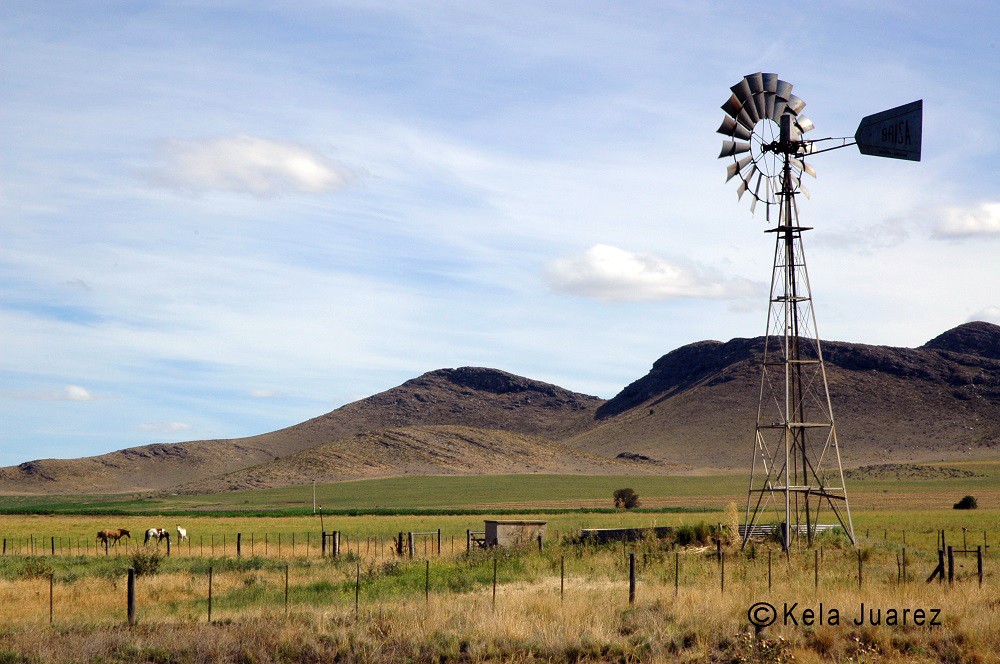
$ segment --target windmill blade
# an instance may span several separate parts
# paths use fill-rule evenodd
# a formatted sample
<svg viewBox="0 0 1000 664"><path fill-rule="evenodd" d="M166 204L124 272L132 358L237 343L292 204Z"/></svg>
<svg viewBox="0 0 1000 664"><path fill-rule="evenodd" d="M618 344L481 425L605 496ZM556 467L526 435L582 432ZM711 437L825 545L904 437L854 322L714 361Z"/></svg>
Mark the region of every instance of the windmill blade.
<svg viewBox="0 0 1000 664"><path fill-rule="evenodd" d="M787 101L791 95L793 86L792 84L782 80L779 80L776 85L776 94L778 97Z"/></svg>
<svg viewBox="0 0 1000 664"><path fill-rule="evenodd" d="M743 105L743 103L733 94L721 107L723 111L727 113L731 117L736 118L740 111Z"/></svg>
<svg viewBox="0 0 1000 664"><path fill-rule="evenodd" d="M751 103L749 103L741 109L736 118L739 123L746 128L751 131L756 123L756 121L752 120L747 110L755 106Z"/></svg>
<svg viewBox="0 0 1000 664"><path fill-rule="evenodd" d="M747 115L752 124L751 123L750 129L760 120L760 115L756 100L756 95L752 95L743 105L742 109Z"/></svg>
<svg viewBox="0 0 1000 664"><path fill-rule="evenodd" d="M772 92L767 92L765 100L765 117L775 122L776 120L774 113L777 96Z"/></svg>
<svg viewBox="0 0 1000 664"><path fill-rule="evenodd" d="M757 165L752 165L745 175L741 174L741 178L749 190L750 182L753 179L754 175L758 173Z"/></svg>
<svg viewBox="0 0 1000 664"><path fill-rule="evenodd" d="M719 158L725 157L747 152L750 150L750 144L742 141L727 141L723 141L722 149L719 155Z"/></svg>
<svg viewBox="0 0 1000 664"><path fill-rule="evenodd" d="M814 129L814 125L812 121L808 118L804 116L798 116L795 122L796 125L803 134Z"/></svg>
<svg viewBox="0 0 1000 664"><path fill-rule="evenodd" d="M810 199L811 197L809 190L803 185L802 185L800 180L798 186L800 190L803 193L807 199Z"/></svg>
<svg viewBox="0 0 1000 664"><path fill-rule="evenodd" d="M728 116L725 116L721 125L716 132L728 136L733 136L745 140L750 140L752 133L747 129L736 122L736 120Z"/></svg>
<svg viewBox="0 0 1000 664"><path fill-rule="evenodd" d="M765 92L774 93L777 91L778 75L774 73L762 73L763 88Z"/></svg>
<svg viewBox="0 0 1000 664"><path fill-rule="evenodd" d="M748 82L751 92L755 94L763 91L763 75L760 71L755 73L747 75L743 78Z"/></svg>
<svg viewBox="0 0 1000 664"><path fill-rule="evenodd" d="M758 173L757 181L755 185L753 193L755 198L755 200L759 200L759 193L761 182L765 175L761 172Z"/></svg>
<svg viewBox="0 0 1000 664"><path fill-rule="evenodd" d="M809 164L794 158L789 161L801 171L807 173L814 178L816 178L816 172L814 168Z"/></svg>
<svg viewBox="0 0 1000 664"><path fill-rule="evenodd" d="M738 200L741 200L742 196L747 190L747 185L745 181L741 181L741 183L738 188L737 191Z"/></svg>
<svg viewBox="0 0 1000 664"><path fill-rule="evenodd" d="M748 156L735 162L727 167L727 174L726 183L730 180L745 167L749 163L752 161L752 156Z"/></svg>
<svg viewBox="0 0 1000 664"><path fill-rule="evenodd" d="M790 94L788 100L788 108L793 114L798 115L807 104L800 98L793 94Z"/></svg>
<svg viewBox="0 0 1000 664"><path fill-rule="evenodd" d="M752 95L749 85L745 78L738 83L730 88L734 96L744 104Z"/></svg>
<svg viewBox="0 0 1000 664"><path fill-rule="evenodd" d="M774 112L771 118L775 122L780 124L780 117L787 111L787 100L776 95L775 100Z"/></svg>
<svg viewBox="0 0 1000 664"><path fill-rule="evenodd" d="M758 120L761 119L766 118L766 93L762 92L754 95L754 100L757 112L758 112Z"/></svg>

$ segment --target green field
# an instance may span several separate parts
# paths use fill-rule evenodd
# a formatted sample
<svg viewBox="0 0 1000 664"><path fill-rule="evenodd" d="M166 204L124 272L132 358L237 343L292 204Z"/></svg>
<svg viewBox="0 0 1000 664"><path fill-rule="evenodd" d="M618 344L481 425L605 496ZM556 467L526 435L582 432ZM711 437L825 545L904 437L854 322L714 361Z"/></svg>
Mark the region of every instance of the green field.
<svg viewBox="0 0 1000 664"><path fill-rule="evenodd" d="M328 513L501 512L611 509L611 494L618 488L631 487L639 494L644 508L657 510L676 509L722 510L729 502L746 503L747 473L731 473L708 476L664 476L522 475L407 477L320 484L316 488L317 503ZM313 486L305 486L196 495L122 496L0 496L0 512L140 514L198 513L299 515L312 514ZM935 476L899 479L860 479L847 482L852 506L856 511L876 509L948 509L965 494L975 495L983 508L1000 506L1000 461L942 463L926 466L935 471L943 467L973 474L960 477Z"/></svg>

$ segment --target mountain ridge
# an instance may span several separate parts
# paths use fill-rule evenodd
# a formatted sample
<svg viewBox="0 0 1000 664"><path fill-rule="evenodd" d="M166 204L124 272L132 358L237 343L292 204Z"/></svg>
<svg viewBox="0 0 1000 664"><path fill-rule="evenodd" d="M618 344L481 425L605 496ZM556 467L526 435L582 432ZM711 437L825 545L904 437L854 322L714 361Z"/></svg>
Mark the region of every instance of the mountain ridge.
<svg viewBox="0 0 1000 664"><path fill-rule="evenodd" d="M386 430L410 437L427 449L412 447L399 463L415 472L481 474L507 463L495 451L505 449L514 457L533 446L548 459L547 472L558 472L556 449L565 457L564 472L603 467L615 459L651 457L655 472L676 472L691 469L733 469L747 466L752 448L764 337L689 343L656 359L650 370L608 401L496 369L468 367L430 371L389 389L292 426L252 437L141 446L81 459L44 459L0 469L0 491L10 493L130 492L175 490L179 486L241 486L251 482L308 482L308 458L337 478L372 476L362 462L366 453L378 459ZM878 461L910 462L1000 455L1000 326L978 322L956 326L915 349L831 341L821 342L845 466L860 466ZM324 451L342 456L342 468L332 468L315 455ZM514 472L532 472L531 460L507 466ZM399 470L387 462L374 475L389 476ZM279 467L292 456L300 471L292 473ZM433 449L445 455L435 461L423 453ZM461 437L446 427L467 429ZM256 480L246 473L256 467Z"/></svg>

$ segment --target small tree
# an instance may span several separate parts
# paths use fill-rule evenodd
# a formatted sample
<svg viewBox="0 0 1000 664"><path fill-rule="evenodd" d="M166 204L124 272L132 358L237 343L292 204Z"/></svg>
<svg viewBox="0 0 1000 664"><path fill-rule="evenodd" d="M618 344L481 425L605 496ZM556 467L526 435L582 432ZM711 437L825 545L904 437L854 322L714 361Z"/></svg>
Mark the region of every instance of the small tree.
<svg viewBox="0 0 1000 664"><path fill-rule="evenodd" d="M967 495L958 502L953 505L953 509L978 509L978 504L976 498L970 495Z"/></svg>
<svg viewBox="0 0 1000 664"><path fill-rule="evenodd" d="M638 496L632 488L623 488L615 491L613 495L614 501L614 505L616 509L631 509L639 506L640 502Z"/></svg>

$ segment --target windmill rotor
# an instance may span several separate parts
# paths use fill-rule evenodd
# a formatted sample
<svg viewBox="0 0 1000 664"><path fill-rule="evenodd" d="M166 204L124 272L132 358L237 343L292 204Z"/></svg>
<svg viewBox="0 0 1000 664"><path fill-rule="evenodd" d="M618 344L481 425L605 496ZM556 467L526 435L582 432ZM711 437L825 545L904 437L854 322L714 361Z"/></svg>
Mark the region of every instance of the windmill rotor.
<svg viewBox="0 0 1000 664"><path fill-rule="evenodd" d="M727 182L738 175L737 197L741 200L745 194L749 194L752 214L758 202L764 204L770 218L770 206L779 204L779 193L786 188L784 168L786 156L794 157L788 175L792 191L802 191L801 178L803 171L815 178L815 170L802 160L810 152L808 143L802 140L802 135L814 129L813 122L801 114L806 102L792 93L792 84L779 79L778 74L758 72L746 76L730 88L731 96L721 107L725 115L717 132L725 136L719 158L731 157L734 162L727 167ZM787 118L787 136L782 133L783 118Z"/></svg>

